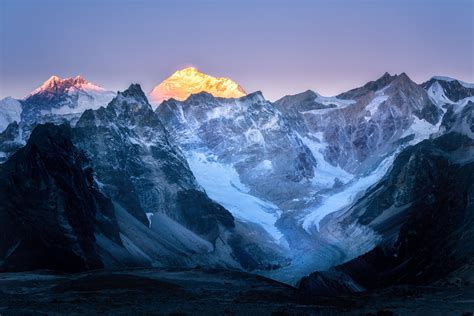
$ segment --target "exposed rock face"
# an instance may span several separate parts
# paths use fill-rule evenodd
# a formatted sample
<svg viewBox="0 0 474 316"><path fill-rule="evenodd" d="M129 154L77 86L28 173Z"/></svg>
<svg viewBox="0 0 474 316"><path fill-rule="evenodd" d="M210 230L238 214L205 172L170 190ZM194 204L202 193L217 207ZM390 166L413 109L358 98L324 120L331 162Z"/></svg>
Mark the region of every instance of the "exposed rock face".
<svg viewBox="0 0 474 316"><path fill-rule="evenodd" d="M183 101L187 99L192 94L203 92L209 93L217 97L230 98L237 98L246 95L246 93L240 85L227 78L217 78L204 74L193 67L190 67L177 71L158 85L151 91L150 96L151 101L157 105L163 101L173 99Z"/></svg>
<svg viewBox="0 0 474 316"><path fill-rule="evenodd" d="M390 166L393 157L400 148L420 141L437 131L443 111L431 101L426 91L403 74L396 76L386 74L382 78L337 97L323 97L312 91L307 91L298 95L285 97L273 104L265 100L261 94L256 93L237 99L220 99L204 93L191 96L185 101L170 100L162 103L156 111L176 143L180 145L196 178L210 196L230 210L236 219L261 225L276 241L287 241L293 264L286 270L276 271L270 276L287 281L284 274L308 272L311 266L325 269L336 262L343 262L372 249L378 242L377 233L357 222L336 231L325 229L324 217L332 212L349 207L364 190L377 182ZM312 251L318 254L311 257Z"/></svg>
<svg viewBox="0 0 474 316"><path fill-rule="evenodd" d="M377 166L381 159L394 152L403 141L426 138L430 134L437 130L436 125L440 120L442 111L431 102L426 92L404 74L391 76L387 73L377 80L332 98L324 98L317 95L312 102L301 98L301 95L289 96L275 102L276 107L286 116L294 127L311 147L320 148L325 160L351 173L359 174L372 170ZM307 99L312 99L307 92Z"/></svg>
<svg viewBox="0 0 474 316"><path fill-rule="evenodd" d="M131 85L129 89L118 94L107 107L85 111L74 128L68 130L69 142L79 149L92 169L88 174L96 189L109 198L112 216L111 225L117 228L118 240L97 229L91 229L92 238L90 242L96 250L100 258L96 265L110 267L156 265L189 267L199 265L232 267L238 269L267 269L279 266L284 259L272 242L262 241L258 244L250 236L256 229L234 221L233 216L222 206L210 199L196 181L186 161L178 148L170 142L166 131L138 85ZM0 136L3 151L9 156L22 145L20 140L27 137L36 124L27 125L24 121L21 125L12 124ZM56 228L53 224L44 228L45 235ZM6 218L5 223L11 223L11 218ZM39 191L36 185L30 189ZM78 270L89 266L78 266Z"/></svg>
<svg viewBox="0 0 474 316"><path fill-rule="evenodd" d="M474 101L467 100L466 104L455 104L446 106L447 110L443 118L440 128L440 133L445 133L453 131L467 136L474 139Z"/></svg>
<svg viewBox="0 0 474 316"><path fill-rule="evenodd" d="M209 200L205 194L199 187L179 149L169 142L167 132L151 108L145 96L138 85L131 85L128 89L121 93L105 108L86 111L78 121L74 130L74 143L91 158L97 178L106 194L144 224L149 224L146 213L163 213L194 231L214 241L217 237L219 232L218 226L233 227L233 218L225 209ZM191 207L193 198L195 206ZM205 221L198 220L205 217Z"/></svg>
<svg viewBox="0 0 474 316"><path fill-rule="evenodd" d="M428 91L429 95L433 98L435 102L440 101L442 105L446 103L458 102L465 98L474 97L474 85L463 82L452 78L444 77L434 77L420 85Z"/></svg>
<svg viewBox="0 0 474 316"><path fill-rule="evenodd" d="M74 147L70 139L71 131L67 125L57 126L51 124L40 126L34 130L26 146L20 149L6 162L0 166L0 194L2 202L0 206L0 270L18 271L34 269L53 269L73 271L103 267L95 241L94 233L100 232L120 247L121 243L115 219L112 203L95 188L89 163L86 157Z"/></svg>
<svg viewBox="0 0 474 316"><path fill-rule="evenodd" d="M188 157L192 158L199 154L209 162L215 161L221 164L228 165L236 171L242 183L248 187L250 193L280 205L309 192L308 182L314 177L314 170L316 163L309 150L291 129L279 111L258 92L238 99L216 98L207 93L202 93L192 96L183 102L172 100L165 102L158 107L156 111L170 132L174 140L181 146Z"/></svg>
<svg viewBox="0 0 474 316"><path fill-rule="evenodd" d="M345 212L333 215L332 221L345 224L355 221L372 228L383 237L379 247L328 272L317 272L302 280L300 287L309 293L329 291L350 292L359 289L371 289L398 284L427 284L437 281L464 265L472 261L474 257L474 228L474 187L474 139L457 133L450 133L432 140L426 140L403 151L397 158L390 173L379 183L371 188L355 205Z"/></svg>

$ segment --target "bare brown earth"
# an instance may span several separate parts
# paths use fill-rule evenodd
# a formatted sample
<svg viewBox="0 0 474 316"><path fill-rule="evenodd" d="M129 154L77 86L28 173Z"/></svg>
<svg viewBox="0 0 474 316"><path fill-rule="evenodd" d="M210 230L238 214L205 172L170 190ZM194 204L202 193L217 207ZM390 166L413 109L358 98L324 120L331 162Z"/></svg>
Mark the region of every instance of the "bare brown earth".
<svg viewBox="0 0 474 316"><path fill-rule="evenodd" d="M251 274L228 270L190 269L186 270L158 269L128 269L130 270L98 271L76 274L53 274L46 271L0 274L0 315L76 315L80 314L123 315L149 314L166 315L465 315L471 315L474 310L474 286L441 285L437 287L416 287L402 286L375 292L361 293L337 297L303 297L296 288L275 281Z"/></svg>

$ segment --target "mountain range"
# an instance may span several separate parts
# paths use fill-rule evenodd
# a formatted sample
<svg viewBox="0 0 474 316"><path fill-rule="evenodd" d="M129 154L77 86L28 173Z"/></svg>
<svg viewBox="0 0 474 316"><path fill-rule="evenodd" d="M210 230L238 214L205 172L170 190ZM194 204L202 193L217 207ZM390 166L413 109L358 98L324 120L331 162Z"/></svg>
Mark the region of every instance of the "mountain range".
<svg viewBox="0 0 474 316"><path fill-rule="evenodd" d="M250 272L298 286L306 299L316 295L349 293L401 284L433 284L453 275L470 280L474 260L473 229L474 85L446 77L434 77L419 85L404 74L383 76L364 85L332 97L325 97L311 90L270 102L259 92L247 93L231 79L210 77L190 67L177 72L155 87L147 97L138 84L132 84L126 91L111 92L80 77L60 79L55 75L23 99L6 98L0 101L0 197L0 271L19 271L38 269L78 271L100 268L135 267L219 267Z"/></svg>

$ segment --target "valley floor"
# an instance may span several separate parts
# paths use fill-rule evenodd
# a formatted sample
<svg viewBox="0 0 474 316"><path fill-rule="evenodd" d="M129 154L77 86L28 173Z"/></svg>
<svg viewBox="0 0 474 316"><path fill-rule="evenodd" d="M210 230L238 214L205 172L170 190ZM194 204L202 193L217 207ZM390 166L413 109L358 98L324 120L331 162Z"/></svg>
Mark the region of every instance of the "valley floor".
<svg viewBox="0 0 474 316"><path fill-rule="evenodd" d="M51 274L45 271L22 273L8 273L0 274L0 315L27 315L94 314L119 315L132 314L217 315L411 315L464 315L471 315L474 310L474 287L450 288L441 288L398 287L376 292L337 297L303 297L296 288L263 277L236 271L209 269L129 269L128 270L100 271L67 275Z"/></svg>

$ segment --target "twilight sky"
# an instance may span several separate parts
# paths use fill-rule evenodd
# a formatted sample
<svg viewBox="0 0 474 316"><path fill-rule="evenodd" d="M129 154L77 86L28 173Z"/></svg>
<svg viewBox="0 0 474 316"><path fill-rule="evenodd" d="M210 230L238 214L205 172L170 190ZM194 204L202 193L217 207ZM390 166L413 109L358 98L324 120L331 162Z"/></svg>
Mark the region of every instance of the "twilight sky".
<svg viewBox="0 0 474 316"><path fill-rule="evenodd" d="M267 98L274 100L284 95L311 89L324 95L333 95L377 78L385 72L394 73L406 72L415 82L422 82L434 75L445 75L474 83L474 0L404 0L400 1L382 0L242 1L223 0L219 1L84 0L70 1L46 0L0 0L0 97L8 96L23 97L52 75L63 77L81 75L90 81L112 90L122 90L132 82L139 82L147 93L157 84L176 70L191 65L210 75L229 77L242 85L247 92L261 90Z"/></svg>

